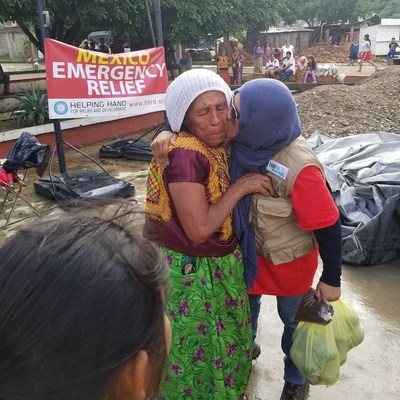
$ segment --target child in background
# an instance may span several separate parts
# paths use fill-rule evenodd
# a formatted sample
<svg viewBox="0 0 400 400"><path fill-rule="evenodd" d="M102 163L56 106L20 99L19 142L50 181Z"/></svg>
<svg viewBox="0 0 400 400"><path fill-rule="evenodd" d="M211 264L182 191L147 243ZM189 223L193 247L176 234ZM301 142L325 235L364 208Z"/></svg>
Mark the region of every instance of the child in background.
<svg viewBox="0 0 400 400"><path fill-rule="evenodd" d="M260 45L260 41L258 40L257 39L255 47L253 47L252 56L253 54L254 61L254 65L253 72L256 73L262 73L262 67L264 56L264 50Z"/></svg>
<svg viewBox="0 0 400 400"><path fill-rule="evenodd" d="M308 62L307 58L305 56L301 56L297 61L297 67L298 71L303 72L306 70L307 70Z"/></svg>
<svg viewBox="0 0 400 400"><path fill-rule="evenodd" d="M233 51L231 55L232 61L233 78L235 86L236 85L241 85L243 68L243 63L244 57L243 53L239 50L238 46L235 45L233 48Z"/></svg>
<svg viewBox="0 0 400 400"><path fill-rule="evenodd" d="M399 46L394 37L391 40L390 44L389 42L389 51L387 55L387 65L393 65L393 57L395 56L396 50Z"/></svg>
<svg viewBox="0 0 400 400"><path fill-rule="evenodd" d="M357 40L356 42L354 39L349 48L349 54L350 66L354 66L355 60L356 62L358 58L359 46Z"/></svg>
<svg viewBox="0 0 400 400"><path fill-rule="evenodd" d="M265 76L267 78L275 78L275 71L279 68L280 64L279 65L279 60L275 58L274 54L271 54L270 58L268 59L266 63Z"/></svg>
<svg viewBox="0 0 400 400"><path fill-rule="evenodd" d="M304 83L307 83L307 81L309 74L311 74L313 81L312 83L317 83L316 76L316 69L317 65L313 56L309 56L308 59L308 61L306 69L304 76Z"/></svg>
<svg viewBox="0 0 400 400"><path fill-rule="evenodd" d="M304 72L307 70L308 62L307 58L305 56L301 56L297 58L296 63L296 68L295 81L298 83L302 83L304 78Z"/></svg>
<svg viewBox="0 0 400 400"><path fill-rule="evenodd" d="M361 72L363 64L363 62L367 62L368 63L375 68L375 72L376 72L378 68L372 60L371 45L371 41L369 37L369 34L365 34L360 49L361 56L358 62L359 65L358 72Z"/></svg>
<svg viewBox="0 0 400 400"><path fill-rule="evenodd" d="M222 50L221 50L220 54L217 58L217 72L224 80L228 85L230 85L229 64L229 59L224 49Z"/></svg>

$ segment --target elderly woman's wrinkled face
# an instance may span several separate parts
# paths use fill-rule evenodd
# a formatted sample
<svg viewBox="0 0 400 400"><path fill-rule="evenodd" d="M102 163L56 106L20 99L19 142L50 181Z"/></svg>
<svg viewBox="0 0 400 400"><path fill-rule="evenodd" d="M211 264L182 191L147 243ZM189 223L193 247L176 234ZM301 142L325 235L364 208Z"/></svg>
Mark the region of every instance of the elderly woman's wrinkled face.
<svg viewBox="0 0 400 400"><path fill-rule="evenodd" d="M184 123L189 131L200 140L210 147L216 147L223 143L226 138L227 130L227 114L228 108L226 99L223 93L218 91L208 91L198 96L193 102L188 110Z"/></svg>

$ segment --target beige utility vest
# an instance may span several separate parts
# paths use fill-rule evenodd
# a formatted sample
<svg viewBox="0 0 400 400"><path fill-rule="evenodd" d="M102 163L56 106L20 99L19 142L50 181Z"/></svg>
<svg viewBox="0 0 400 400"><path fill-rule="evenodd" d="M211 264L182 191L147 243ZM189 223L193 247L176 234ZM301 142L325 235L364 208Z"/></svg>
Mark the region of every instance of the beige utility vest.
<svg viewBox="0 0 400 400"><path fill-rule="evenodd" d="M323 166L313 152L304 138L300 136L287 146L279 151L270 161L266 168L277 193L278 197L267 197L257 194L253 195L253 200L250 215L250 220L255 230L257 250L275 265L292 261L313 251L316 245L316 241L313 231L305 231L298 227L291 200L292 190L298 175L304 167L315 165L324 173Z"/></svg>

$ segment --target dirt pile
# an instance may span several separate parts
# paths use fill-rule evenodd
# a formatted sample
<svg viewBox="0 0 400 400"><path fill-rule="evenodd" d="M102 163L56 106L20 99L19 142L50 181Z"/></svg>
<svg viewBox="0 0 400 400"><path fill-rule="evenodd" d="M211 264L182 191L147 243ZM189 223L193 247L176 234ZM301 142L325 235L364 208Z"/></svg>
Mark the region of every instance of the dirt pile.
<svg viewBox="0 0 400 400"><path fill-rule="evenodd" d="M318 132L331 137L340 137L363 133L385 131L400 134L400 66L390 66L381 71L376 72L372 76L360 83L353 86L336 84L316 87L305 92L294 95L302 125L303 136L308 137L313 133Z"/></svg>
<svg viewBox="0 0 400 400"><path fill-rule="evenodd" d="M320 43L316 44L309 48L301 52L300 56L313 56L317 63L349 63L349 49L350 43L346 42L341 42L339 46L333 45L329 43Z"/></svg>

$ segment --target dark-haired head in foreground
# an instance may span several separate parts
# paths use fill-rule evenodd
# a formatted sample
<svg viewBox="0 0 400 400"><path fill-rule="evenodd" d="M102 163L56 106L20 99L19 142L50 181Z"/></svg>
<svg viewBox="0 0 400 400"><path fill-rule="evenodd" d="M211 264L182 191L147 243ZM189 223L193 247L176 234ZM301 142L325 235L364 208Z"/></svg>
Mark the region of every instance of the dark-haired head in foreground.
<svg viewBox="0 0 400 400"><path fill-rule="evenodd" d="M75 216L64 215L40 221L22 230L4 244L0 251L0 399L5 400L103 400L146 399L157 390L165 365L170 332L163 312L168 286L168 273L157 248L140 236L140 229L132 223L132 213L123 205L107 210L112 217L107 220L92 213Z"/></svg>

